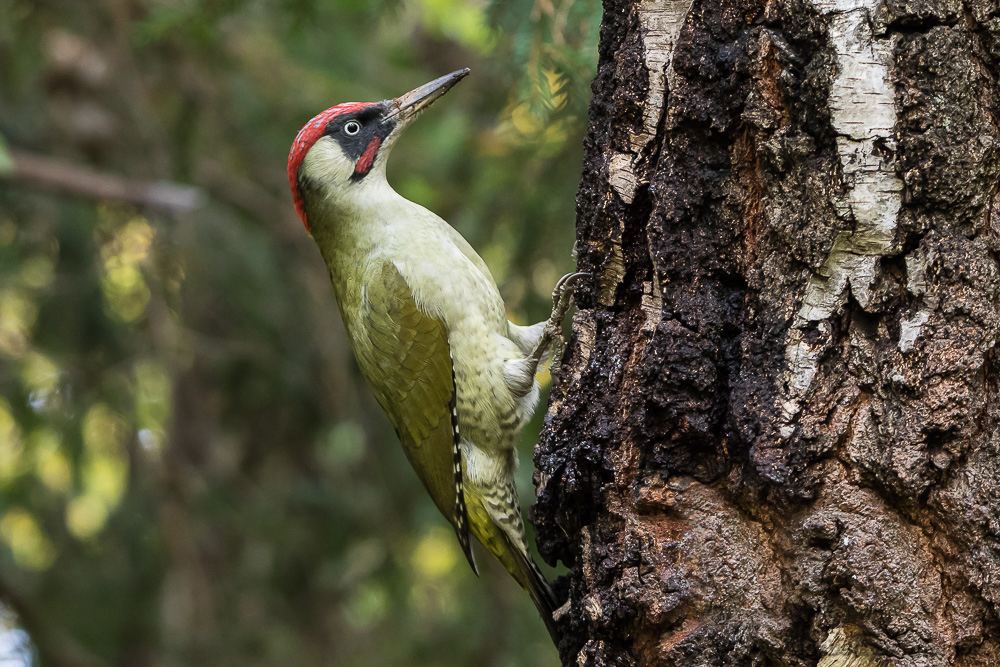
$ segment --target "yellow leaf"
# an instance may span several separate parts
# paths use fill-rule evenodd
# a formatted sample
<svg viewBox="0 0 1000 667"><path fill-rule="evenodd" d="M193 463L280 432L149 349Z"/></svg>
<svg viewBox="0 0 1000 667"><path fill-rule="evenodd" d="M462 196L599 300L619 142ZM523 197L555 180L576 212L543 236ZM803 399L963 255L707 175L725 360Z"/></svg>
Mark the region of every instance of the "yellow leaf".
<svg viewBox="0 0 1000 667"><path fill-rule="evenodd" d="M21 508L14 508L7 512L0 521L0 537L7 544L11 551L15 562L21 567L25 569L38 571L46 569L51 565L56 556L55 549L50 540L45 536L33 515Z"/></svg>

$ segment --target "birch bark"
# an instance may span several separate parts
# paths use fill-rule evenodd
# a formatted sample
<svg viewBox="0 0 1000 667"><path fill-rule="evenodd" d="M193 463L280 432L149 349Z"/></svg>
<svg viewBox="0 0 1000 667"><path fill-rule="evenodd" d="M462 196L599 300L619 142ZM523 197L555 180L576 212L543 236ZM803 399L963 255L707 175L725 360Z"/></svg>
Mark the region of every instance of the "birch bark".
<svg viewBox="0 0 1000 667"><path fill-rule="evenodd" d="M542 556L568 563L561 654L566 665L1000 665L1000 398L997 393L1000 328L1000 129L1000 6L986 0L607 0L578 206L579 267L594 277L578 289L573 344L557 384L536 458L539 485L535 519Z"/></svg>

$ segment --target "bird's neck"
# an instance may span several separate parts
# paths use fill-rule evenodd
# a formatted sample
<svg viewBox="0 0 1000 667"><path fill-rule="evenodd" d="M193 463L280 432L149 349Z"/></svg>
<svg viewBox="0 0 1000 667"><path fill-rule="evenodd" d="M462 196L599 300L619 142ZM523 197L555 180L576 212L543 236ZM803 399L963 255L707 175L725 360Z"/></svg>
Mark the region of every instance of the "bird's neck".
<svg viewBox="0 0 1000 667"><path fill-rule="evenodd" d="M339 265L361 261L374 250L386 242L386 236L399 233L399 221L409 218L404 212L417 205L399 195L388 183L383 172L373 171L360 182L338 191L331 191L306 203L313 236L332 272Z"/></svg>

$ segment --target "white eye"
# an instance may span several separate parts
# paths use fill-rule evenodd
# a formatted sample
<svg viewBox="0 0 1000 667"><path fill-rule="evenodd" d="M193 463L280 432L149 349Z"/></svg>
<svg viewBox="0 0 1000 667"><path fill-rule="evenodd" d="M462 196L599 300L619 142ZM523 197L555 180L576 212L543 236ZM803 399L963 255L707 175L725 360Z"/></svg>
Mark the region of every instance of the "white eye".
<svg viewBox="0 0 1000 667"><path fill-rule="evenodd" d="M356 121L350 121L344 125L344 131L347 135L352 136L357 134L361 129L361 125Z"/></svg>

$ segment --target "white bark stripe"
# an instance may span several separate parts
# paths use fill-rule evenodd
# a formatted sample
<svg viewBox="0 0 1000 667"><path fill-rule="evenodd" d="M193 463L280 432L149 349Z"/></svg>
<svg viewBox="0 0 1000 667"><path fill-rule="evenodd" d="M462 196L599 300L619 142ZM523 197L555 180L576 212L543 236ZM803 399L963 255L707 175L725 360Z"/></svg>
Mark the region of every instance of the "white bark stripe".
<svg viewBox="0 0 1000 667"><path fill-rule="evenodd" d="M643 130L641 134L633 137L633 149L639 152L656 136L656 130L664 107L667 84L674 87L674 74L672 64L674 51L686 17L692 5L692 0L643 0L639 6L639 17L644 33L645 60L649 79Z"/></svg>
<svg viewBox="0 0 1000 667"><path fill-rule="evenodd" d="M890 71L893 40L874 39L868 12L878 5L878 0L815 0L814 4L821 11L836 12L831 18L829 38L837 54L838 73L831 85L829 100L832 125L838 134L837 141L847 193L844 201L838 203L844 214L852 216L856 224L854 232L838 238L820 274L810 280L799 316L805 320L814 321L827 318L845 301L848 283L861 306L867 306L870 301L870 289L875 277L877 257L890 250L901 202L902 183L896 175L892 162L884 154L895 150L893 131L897 119Z"/></svg>
<svg viewBox="0 0 1000 667"><path fill-rule="evenodd" d="M812 0L819 13L830 15L829 40L836 53L838 71L831 84L829 99L832 126L837 133L837 147L842 167L846 196L835 203L842 217L854 220L854 230L839 235L822 267L809 280L803 302L789 333L787 342L785 380L787 389L781 407L785 423L781 434L786 437L794 430L789 424L800 410L800 402L810 387L818 369L819 354L803 338L802 331L809 322L825 320L845 303L848 286L861 307L868 306L880 256L890 252L901 203L902 182L895 173L892 155L895 151L894 129L897 119L891 71L894 39L876 39L872 31L871 16L882 0Z"/></svg>
<svg viewBox="0 0 1000 667"><path fill-rule="evenodd" d="M831 84L830 105L833 126L840 133L837 142L845 177L850 187L848 195L849 206L859 224L857 245L866 240L873 244L869 247L859 248L863 254L883 254L890 247L901 202L902 184L891 163L887 163L877 152L877 140L895 150L893 133L896 122L895 103L889 68L892 61L893 40L873 38L866 9L833 16L830 29L830 38L836 48L840 72Z"/></svg>
<svg viewBox="0 0 1000 667"><path fill-rule="evenodd" d="M610 157L609 181L623 201L631 203L640 182L635 173L636 161L646 146L657 136L657 129L665 107L667 86L674 87L673 54L686 17L694 0L643 0L637 8L642 29L645 65L648 73L648 92L644 105L642 130L630 138L630 153L616 153Z"/></svg>

